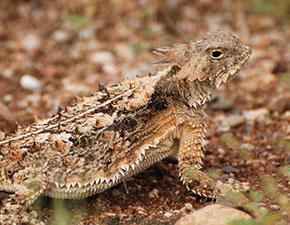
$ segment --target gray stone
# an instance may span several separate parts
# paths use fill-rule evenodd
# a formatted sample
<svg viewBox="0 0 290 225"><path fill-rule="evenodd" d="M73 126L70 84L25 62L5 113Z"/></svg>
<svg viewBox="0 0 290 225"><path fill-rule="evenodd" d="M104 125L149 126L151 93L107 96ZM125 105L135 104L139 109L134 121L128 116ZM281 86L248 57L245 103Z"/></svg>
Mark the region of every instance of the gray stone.
<svg viewBox="0 0 290 225"><path fill-rule="evenodd" d="M171 212L166 212L164 215L164 217L169 218L173 215Z"/></svg>
<svg viewBox="0 0 290 225"><path fill-rule="evenodd" d="M269 110L266 108L261 108L259 109L245 111L244 110L243 115L250 124L251 124L257 121L260 122L266 121L265 120L269 115Z"/></svg>
<svg viewBox="0 0 290 225"><path fill-rule="evenodd" d="M235 168L230 166L226 166L223 170L224 172L229 173L234 173L238 172L238 169Z"/></svg>
<svg viewBox="0 0 290 225"><path fill-rule="evenodd" d="M183 217L177 221L176 225L227 225L229 221L234 220L232 219L246 220L246 221L251 219L251 216L244 212L239 210L222 205L218 204L214 204L216 205L211 205L207 206L188 215L184 217Z"/></svg>
<svg viewBox="0 0 290 225"><path fill-rule="evenodd" d="M245 122L245 117L241 115L231 115L227 117L226 116L222 123L222 127L223 126L235 127Z"/></svg>
<svg viewBox="0 0 290 225"><path fill-rule="evenodd" d="M217 101L218 102L212 103L211 108L217 110L228 110L232 108L233 104L233 102L229 100L221 98L218 98Z"/></svg>
<svg viewBox="0 0 290 225"><path fill-rule="evenodd" d="M39 89L42 87L41 84L41 82L36 78L28 74L26 74L22 76L20 80L20 84L23 88L32 90Z"/></svg>

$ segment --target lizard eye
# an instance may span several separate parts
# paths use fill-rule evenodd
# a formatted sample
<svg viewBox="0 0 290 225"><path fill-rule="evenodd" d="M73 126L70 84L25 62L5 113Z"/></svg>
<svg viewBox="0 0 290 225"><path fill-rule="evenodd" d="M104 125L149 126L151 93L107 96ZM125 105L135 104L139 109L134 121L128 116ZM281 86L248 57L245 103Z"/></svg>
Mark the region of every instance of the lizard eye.
<svg viewBox="0 0 290 225"><path fill-rule="evenodd" d="M213 59L219 59L223 56L223 52L221 50L217 49L213 50L212 50L210 54L210 57Z"/></svg>

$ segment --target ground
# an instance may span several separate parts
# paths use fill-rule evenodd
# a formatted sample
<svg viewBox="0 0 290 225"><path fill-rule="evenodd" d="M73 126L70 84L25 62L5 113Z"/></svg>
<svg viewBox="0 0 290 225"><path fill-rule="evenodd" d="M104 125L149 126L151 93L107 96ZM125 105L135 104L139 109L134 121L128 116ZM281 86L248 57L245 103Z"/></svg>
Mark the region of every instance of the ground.
<svg viewBox="0 0 290 225"><path fill-rule="evenodd" d="M222 29L232 32L253 49L254 53L247 65L231 83L221 88L208 105L207 110L208 134L204 145L207 150L204 169L213 176L234 177L242 181L249 181L252 191L245 196L252 200L252 206L259 212L255 224L285 224L290 222L289 196L290 108L290 34L289 17L290 5L289 1L253 0L244 1L184 0L175 1L83 0L54 0L50 1L32 0L1 0L0 5L0 131L8 133L13 132L17 125L24 126L33 122L34 116L44 118L57 112L59 106L63 107L73 101L74 97L92 94L101 85L109 85L117 82L125 77L143 76L158 69L151 64L161 59L151 53L153 48L198 39L207 31ZM79 201L62 201L41 197L31 208L50 224L173 224L179 218L192 210L198 209L214 202L195 196L186 190L179 180L176 160L170 157L126 182L128 194L123 183L101 194Z"/></svg>

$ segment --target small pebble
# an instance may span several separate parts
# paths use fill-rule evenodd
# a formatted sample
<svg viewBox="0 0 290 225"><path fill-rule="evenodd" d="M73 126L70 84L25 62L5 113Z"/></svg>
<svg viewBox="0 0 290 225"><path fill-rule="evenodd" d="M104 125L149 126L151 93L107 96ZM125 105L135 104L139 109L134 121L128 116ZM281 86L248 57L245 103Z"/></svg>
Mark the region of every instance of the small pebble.
<svg viewBox="0 0 290 225"><path fill-rule="evenodd" d="M287 111L283 114L281 118L284 120L288 120L290 123L290 110Z"/></svg>
<svg viewBox="0 0 290 225"><path fill-rule="evenodd" d="M90 61L93 63L99 64L98 63L102 64L109 63L113 63L114 61L114 57L112 53L105 51L99 51L92 53L90 57Z"/></svg>
<svg viewBox="0 0 290 225"><path fill-rule="evenodd" d="M191 203L185 203L185 209L188 211L192 211L193 209L193 207Z"/></svg>
<svg viewBox="0 0 290 225"><path fill-rule="evenodd" d="M118 69L117 68L113 63L107 63L103 65L103 69L105 73L110 74L112 75L117 74Z"/></svg>
<svg viewBox="0 0 290 225"><path fill-rule="evenodd" d="M164 217L169 218L173 215L172 213L168 212L167 211L164 215Z"/></svg>
<svg viewBox="0 0 290 225"><path fill-rule="evenodd" d="M233 104L233 102L229 100L221 98L218 98L217 102L213 103L211 107L213 108L211 109L220 110L228 110L232 108Z"/></svg>
<svg viewBox="0 0 290 225"><path fill-rule="evenodd" d="M259 160L253 160L252 159L251 164L254 169L257 169L261 167L261 164Z"/></svg>
<svg viewBox="0 0 290 225"><path fill-rule="evenodd" d="M2 73L3 77L7 78L8 79L12 77L13 76L13 72L15 71L11 70L13 69L7 68L3 70Z"/></svg>
<svg viewBox="0 0 290 225"><path fill-rule="evenodd" d="M238 167L238 163L234 161L233 163L232 161L232 166L236 167L237 165Z"/></svg>
<svg viewBox="0 0 290 225"><path fill-rule="evenodd" d="M243 145L242 143L240 147L244 149L250 150L250 151L254 150L255 147L252 145L248 143L243 143Z"/></svg>
<svg viewBox="0 0 290 225"><path fill-rule="evenodd" d="M224 172L229 173L234 173L238 172L238 169L234 168L230 166L226 166L223 170Z"/></svg>
<svg viewBox="0 0 290 225"><path fill-rule="evenodd" d="M123 219L128 217L128 215L124 214L118 214L118 216L122 221Z"/></svg>
<svg viewBox="0 0 290 225"><path fill-rule="evenodd" d="M162 206L162 209L165 210L169 210L171 208L169 206L165 204L165 205Z"/></svg>
<svg viewBox="0 0 290 225"><path fill-rule="evenodd" d="M134 58L134 53L130 45L126 43L117 43L115 47L116 52L119 57L127 58L125 59L127 60L133 60Z"/></svg>
<svg viewBox="0 0 290 225"><path fill-rule="evenodd" d="M52 33L52 37L55 41L60 42L64 42L68 41L70 37L67 31L63 30L57 30Z"/></svg>
<svg viewBox="0 0 290 225"><path fill-rule="evenodd" d="M78 33L79 38L82 39L92 39L90 38L95 37L95 31L93 27L92 26L88 26L85 28L81 29Z"/></svg>
<svg viewBox="0 0 290 225"><path fill-rule="evenodd" d="M187 211L185 207L184 207L180 209L180 213L182 216L186 216L187 215Z"/></svg>
<svg viewBox="0 0 290 225"><path fill-rule="evenodd" d="M218 152L220 155L224 155L225 154L225 150L222 148L218 148Z"/></svg>
<svg viewBox="0 0 290 225"><path fill-rule="evenodd" d="M244 111L243 114L243 115L246 119L246 120L250 122L250 124L254 123L256 121L262 122L263 121L269 116L269 110L265 108L260 108L260 109Z"/></svg>
<svg viewBox="0 0 290 225"><path fill-rule="evenodd" d="M147 215L147 213L145 209L139 206L138 206L136 210L138 213L138 214L143 215Z"/></svg>
<svg viewBox="0 0 290 225"><path fill-rule="evenodd" d="M235 127L239 125L244 123L245 121L245 120L244 116L240 115L231 115L227 117L222 121L222 125L225 126Z"/></svg>
<svg viewBox="0 0 290 225"><path fill-rule="evenodd" d="M20 84L23 88L33 90L33 89L37 89L41 88L41 84L39 80L36 78L28 74L24 75L23 75L20 80Z"/></svg>
<svg viewBox="0 0 290 225"><path fill-rule="evenodd" d="M113 197L117 197L121 195L121 192L119 190L115 189L111 191L113 192L111 193Z"/></svg>
<svg viewBox="0 0 290 225"><path fill-rule="evenodd" d="M14 96L10 94L5 95L3 97L3 101L6 102L11 102L14 98Z"/></svg>
<svg viewBox="0 0 290 225"><path fill-rule="evenodd" d="M157 198L159 193L159 190L155 188L150 192L149 192L148 196L149 194L149 198Z"/></svg>
<svg viewBox="0 0 290 225"><path fill-rule="evenodd" d="M105 215L111 217L115 217L116 215L116 213L109 213L108 212L104 213Z"/></svg>
<svg viewBox="0 0 290 225"><path fill-rule="evenodd" d="M38 216L38 213L34 210L30 212L30 215L35 218Z"/></svg>
<svg viewBox="0 0 290 225"><path fill-rule="evenodd" d="M290 93L281 93L281 94L277 96L273 95L268 106L271 110L280 112L281 113L285 111L286 109L290 107Z"/></svg>
<svg viewBox="0 0 290 225"><path fill-rule="evenodd" d="M41 96L38 94L30 94L32 95L27 95L26 99L34 105L37 106L35 105L39 104L40 99L41 101Z"/></svg>
<svg viewBox="0 0 290 225"><path fill-rule="evenodd" d="M276 210L280 209L280 206L278 205L270 205L270 208Z"/></svg>
<svg viewBox="0 0 290 225"><path fill-rule="evenodd" d="M25 36L24 36L20 43L22 47L23 48L28 51L34 51L40 48L41 44L41 41L39 37L34 34L29 34Z"/></svg>
<svg viewBox="0 0 290 225"><path fill-rule="evenodd" d="M239 220L250 220L251 216L244 212L233 208L218 204L213 204L193 212L185 217L180 218L176 223L176 225L213 225L215 224L224 225L228 224L229 221L234 219Z"/></svg>
<svg viewBox="0 0 290 225"><path fill-rule="evenodd" d="M220 179L226 181L229 179L229 174L225 174L221 175Z"/></svg>

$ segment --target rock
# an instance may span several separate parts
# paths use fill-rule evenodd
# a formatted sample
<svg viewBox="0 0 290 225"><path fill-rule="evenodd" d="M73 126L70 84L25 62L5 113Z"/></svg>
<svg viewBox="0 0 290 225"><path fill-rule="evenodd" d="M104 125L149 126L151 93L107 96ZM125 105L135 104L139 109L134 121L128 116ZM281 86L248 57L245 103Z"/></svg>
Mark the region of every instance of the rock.
<svg viewBox="0 0 290 225"><path fill-rule="evenodd" d="M285 112L281 117L282 119L290 122L290 110L289 110ZM289 132L290 134L290 131Z"/></svg>
<svg viewBox="0 0 290 225"><path fill-rule="evenodd" d="M95 30L94 26L92 26L88 24L89 25L81 29L78 33L79 38L82 39L92 39L95 35Z"/></svg>
<svg viewBox="0 0 290 225"><path fill-rule="evenodd" d="M279 210L280 208L280 206L278 205L270 205L270 208L274 210Z"/></svg>
<svg viewBox="0 0 290 225"><path fill-rule="evenodd" d="M193 207L191 203L185 203L185 209L188 211L192 211L193 209Z"/></svg>
<svg viewBox="0 0 290 225"><path fill-rule="evenodd" d="M92 63L99 64L113 63L114 61L114 57L112 53L105 51L99 51L92 53L90 56L90 60Z"/></svg>
<svg viewBox="0 0 290 225"><path fill-rule="evenodd" d="M240 148L250 151L253 151L255 147L254 145L248 143L245 143L241 144Z"/></svg>
<svg viewBox="0 0 290 225"><path fill-rule="evenodd" d="M35 94L28 95L26 96L27 102L28 100L31 104L32 102L32 105L36 106L38 105L40 100L41 100L41 96L37 93Z"/></svg>
<svg viewBox="0 0 290 225"><path fill-rule="evenodd" d="M285 110L290 108L290 93L281 93L281 94L277 96L273 96L272 100L271 98L269 105L268 103L268 108L273 111L278 111L280 113L284 112Z"/></svg>
<svg viewBox="0 0 290 225"><path fill-rule="evenodd" d="M193 207L191 203L185 203L184 207L180 209L180 214L183 216L187 215L187 214L192 212L193 211Z"/></svg>
<svg viewBox="0 0 290 225"><path fill-rule="evenodd" d="M121 192L119 190L115 189L111 191L113 192L110 194L114 197L117 197L121 195Z"/></svg>
<svg viewBox="0 0 290 225"><path fill-rule="evenodd" d="M147 215L147 213L145 209L140 206L138 206L137 208L136 206L136 210L138 214L143 215Z"/></svg>
<svg viewBox="0 0 290 225"><path fill-rule="evenodd" d="M173 215L172 213L168 212L167 211L164 215L164 217L169 218Z"/></svg>
<svg viewBox="0 0 290 225"><path fill-rule="evenodd" d="M251 124L257 121L260 122L264 121L269 115L269 110L265 108L260 108L260 109L244 111L243 114L243 115L246 119Z"/></svg>
<svg viewBox="0 0 290 225"><path fill-rule="evenodd" d="M222 157L225 153L225 150L222 148L218 148L218 152Z"/></svg>
<svg viewBox="0 0 290 225"><path fill-rule="evenodd" d="M211 108L217 110L228 110L232 108L233 104L233 102L229 100L221 98L218 98L217 101L218 102L212 103Z"/></svg>
<svg viewBox="0 0 290 225"><path fill-rule="evenodd" d="M115 47L116 52L119 57L122 57L126 59L127 61L135 59L134 58L134 53L132 49L129 44L125 43L117 43Z"/></svg>
<svg viewBox="0 0 290 225"><path fill-rule="evenodd" d="M258 169L262 166L260 160L252 160L250 163L254 169Z"/></svg>
<svg viewBox="0 0 290 225"><path fill-rule="evenodd" d="M65 42L69 41L70 37L70 35L67 31L59 29L60 30L55 30L52 34L53 41L54 40L57 42Z"/></svg>
<svg viewBox="0 0 290 225"><path fill-rule="evenodd" d="M23 49L27 50L28 51L34 51L40 48L41 44L41 41L39 37L34 34L29 34L25 36L24 36L22 40L21 39L20 43Z"/></svg>
<svg viewBox="0 0 290 225"><path fill-rule="evenodd" d="M149 198L157 198L159 193L159 190L155 188L150 192L149 192L148 196L149 194Z"/></svg>
<svg viewBox="0 0 290 225"><path fill-rule="evenodd" d="M112 213L106 212L103 214L109 217L116 217L117 214L116 213Z"/></svg>
<svg viewBox="0 0 290 225"><path fill-rule="evenodd" d="M117 74L118 69L117 68L113 63L107 63L103 65L103 69L105 73L110 74L112 75Z"/></svg>
<svg viewBox="0 0 290 225"><path fill-rule="evenodd" d="M188 215L184 217L183 217L177 221L176 225L227 225L229 221L234 220L232 219L246 220L250 220L251 216L244 212L233 208L227 207L223 205L217 204L213 205L211 205L207 206Z"/></svg>
<svg viewBox="0 0 290 225"><path fill-rule="evenodd" d="M7 68L3 70L2 73L3 77L7 78L8 79L12 78L14 71L12 69L8 68Z"/></svg>
<svg viewBox="0 0 290 225"><path fill-rule="evenodd" d="M241 115L231 115L227 117L222 121L222 126L236 127L237 126L245 122L245 117Z"/></svg>
<svg viewBox="0 0 290 225"><path fill-rule="evenodd" d="M238 169L234 168L230 166L226 166L223 170L224 172L229 173L234 173L238 172Z"/></svg>
<svg viewBox="0 0 290 225"><path fill-rule="evenodd" d="M23 75L20 80L20 84L23 88L32 90L41 88L41 84L39 80L36 78L28 74L24 75Z"/></svg>
<svg viewBox="0 0 290 225"><path fill-rule="evenodd" d="M7 103L8 102L9 102L13 101L14 97L13 95L9 94L3 96L3 101Z"/></svg>

